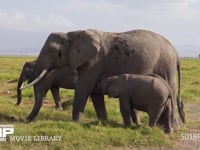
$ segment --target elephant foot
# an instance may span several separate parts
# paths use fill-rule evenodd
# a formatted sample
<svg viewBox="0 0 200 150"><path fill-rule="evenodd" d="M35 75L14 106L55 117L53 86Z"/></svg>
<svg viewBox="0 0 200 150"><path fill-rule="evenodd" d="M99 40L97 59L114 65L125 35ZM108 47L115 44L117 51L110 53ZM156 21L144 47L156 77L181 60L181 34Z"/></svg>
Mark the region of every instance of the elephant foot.
<svg viewBox="0 0 200 150"><path fill-rule="evenodd" d="M28 124L29 122L30 124L31 120L27 120L27 118L24 122Z"/></svg>
<svg viewBox="0 0 200 150"><path fill-rule="evenodd" d="M162 114L157 123L158 126L163 127L163 126L166 122L167 118L168 117L164 115L166 114ZM176 118L173 118L171 122L171 125L173 129L173 131L178 131L179 127L178 122Z"/></svg>
<svg viewBox="0 0 200 150"><path fill-rule="evenodd" d="M134 124L136 124L136 125L140 127L140 126L144 125L140 122Z"/></svg>
<svg viewBox="0 0 200 150"><path fill-rule="evenodd" d="M84 112L81 112L77 113L73 113L73 115L72 120L76 122L80 121L81 117L82 119L83 113Z"/></svg>
<svg viewBox="0 0 200 150"><path fill-rule="evenodd" d="M174 131L178 131L179 128L177 119L173 119L175 120L172 120L172 127Z"/></svg>
<svg viewBox="0 0 200 150"><path fill-rule="evenodd" d="M173 133L173 128L164 128L164 132L168 134Z"/></svg>
<svg viewBox="0 0 200 150"><path fill-rule="evenodd" d="M63 111L63 107L61 106L55 106L55 109L59 111Z"/></svg>
<svg viewBox="0 0 200 150"><path fill-rule="evenodd" d="M27 117L25 121L25 123L29 123L34 119L31 119Z"/></svg>
<svg viewBox="0 0 200 150"><path fill-rule="evenodd" d="M98 112L97 115L98 119L104 121L108 120L107 119L107 113L104 111L100 112Z"/></svg>
<svg viewBox="0 0 200 150"><path fill-rule="evenodd" d="M15 106L19 106L20 103L17 102L15 105Z"/></svg>
<svg viewBox="0 0 200 150"><path fill-rule="evenodd" d="M133 123L134 123L138 126L142 126L144 124L141 123L139 117L138 119L134 120L136 119L133 119Z"/></svg>
<svg viewBox="0 0 200 150"><path fill-rule="evenodd" d="M26 118L26 122L30 122L36 117L31 115L30 115Z"/></svg>
<svg viewBox="0 0 200 150"><path fill-rule="evenodd" d="M124 124L125 129L126 128L130 128L132 126L129 124Z"/></svg>

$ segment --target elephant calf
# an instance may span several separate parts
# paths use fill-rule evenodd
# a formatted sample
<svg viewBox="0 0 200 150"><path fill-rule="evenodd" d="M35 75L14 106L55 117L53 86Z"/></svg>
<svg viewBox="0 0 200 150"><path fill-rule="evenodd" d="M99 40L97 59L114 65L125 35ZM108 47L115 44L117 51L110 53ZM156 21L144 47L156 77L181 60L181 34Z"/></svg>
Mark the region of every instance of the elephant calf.
<svg viewBox="0 0 200 150"><path fill-rule="evenodd" d="M48 72L41 80L42 81L38 83L33 86L34 87L35 103L33 108L31 112L27 118L27 120L31 121L36 116L40 109L43 101L43 99L48 91L50 89L52 93L56 106L55 105L56 108L61 110L63 109L61 105L59 92L59 88L72 89L74 90L77 79L77 74L76 70L71 71L69 68L65 67L67 68L58 69L54 69ZM21 89L23 86L23 82L27 80L29 82L31 82L31 76L32 76L35 65L35 61L30 61L32 62L26 62L22 69L21 74L18 81L17 94L17 101L16 105L19 105L21 102Z"/></svg>
<svg viewBox="0 0 200 150"><path fill-rule="evenodd" d="M110 97L119 98L121 115L122 115L125 126L130 126L131 124L130 118L132 117L133 121L135 117L137 117L133 109L135 109L147 112L149 116L149 126L154 127L157 123L160 117L165 117L165 121L163 123L165 132L170 133L172 130L171 123L173 116L172 110L173 108L173 94L171 89L167 82L159 76L154 74L146 75L125 74L121 74L121 75L109 77L103 79L98 83L97 88L102 92Z"/></svg>

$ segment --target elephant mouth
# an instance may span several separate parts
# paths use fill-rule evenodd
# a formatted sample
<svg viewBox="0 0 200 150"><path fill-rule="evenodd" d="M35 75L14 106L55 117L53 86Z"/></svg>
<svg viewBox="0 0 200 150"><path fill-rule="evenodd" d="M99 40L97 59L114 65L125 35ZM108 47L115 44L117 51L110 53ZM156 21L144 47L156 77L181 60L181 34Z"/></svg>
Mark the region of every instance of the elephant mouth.
<svg viewBox="0 0 200 150"><path fill-rule="evenodd" d="M32 86L36 84L47 74L48 70L43 70L37 78L35 79L30 83L24 86L24 84L22 84L22 87L21 85L20 90L22 90Z"/></svg>

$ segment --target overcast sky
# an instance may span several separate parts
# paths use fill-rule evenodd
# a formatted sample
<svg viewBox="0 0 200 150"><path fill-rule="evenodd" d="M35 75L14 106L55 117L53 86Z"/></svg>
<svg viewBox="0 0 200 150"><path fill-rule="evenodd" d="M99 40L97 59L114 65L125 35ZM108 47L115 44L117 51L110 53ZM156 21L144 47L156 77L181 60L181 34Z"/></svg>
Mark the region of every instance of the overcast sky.
<svg viewBox="0 0 200 150"><path fill-rule="evenodd" d="M195 56L200 54L200 0L122 0L54 0L0 0L0 53L4 50L19 49L21 48L26 49L38 49L35 53L39 53L40 49L44 43L49 33L57 31L67 32L73 30L93 28L106 31L121 32L136 29L147 29L164 35L176 48L181 56Z"/></svg>

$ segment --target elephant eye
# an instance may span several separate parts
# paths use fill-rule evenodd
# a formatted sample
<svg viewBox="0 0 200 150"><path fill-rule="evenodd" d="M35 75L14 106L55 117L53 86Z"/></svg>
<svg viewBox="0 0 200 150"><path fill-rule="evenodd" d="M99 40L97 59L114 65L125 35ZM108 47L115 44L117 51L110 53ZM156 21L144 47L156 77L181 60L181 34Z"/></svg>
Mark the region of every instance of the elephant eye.
<svg viewBox="0 0 200 150"><path fill-rule="evenodd" d="M80 49L78 47L77 52L78 53L80 53Z"/></svg>

